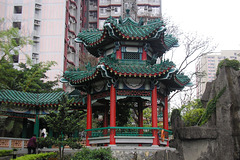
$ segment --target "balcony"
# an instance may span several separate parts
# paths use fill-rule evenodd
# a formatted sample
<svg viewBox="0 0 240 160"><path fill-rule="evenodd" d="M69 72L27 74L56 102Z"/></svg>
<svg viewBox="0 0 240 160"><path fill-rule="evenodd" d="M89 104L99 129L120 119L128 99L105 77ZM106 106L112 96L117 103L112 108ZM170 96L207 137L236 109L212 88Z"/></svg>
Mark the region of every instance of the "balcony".
<svg viewBox="0 0 240 160"><path fill-rule="evenodd" d="M89 8L89 10L93 10L91 11L96 10L97 10L97 5L90 5Z"/></svg>
<svg viewBox="0 0 240 160"><path fill-rule="evenodd" d="M40 22L42 21L35 19L34 21L34 25L39 26L40 26Z"/></svg>
<svg viewBox="0 0 240 160"><path fill-rule="evenodd" d="M111 0L103 0L105 1L100 1L99 4L99 6L106 6L111 4Z"/></svg>
<svg viewBox="0 0 240 160"><path fill-rule="evenodd" d="M35 3L35 9L37 10L41 10L42 5L38 3Z"/></svg>
<svg viewBox="0 0 240 160"><path fill-rule="evenodd" d="M122 4L122 0L111 0L111 5L121 5Z"/></svg>

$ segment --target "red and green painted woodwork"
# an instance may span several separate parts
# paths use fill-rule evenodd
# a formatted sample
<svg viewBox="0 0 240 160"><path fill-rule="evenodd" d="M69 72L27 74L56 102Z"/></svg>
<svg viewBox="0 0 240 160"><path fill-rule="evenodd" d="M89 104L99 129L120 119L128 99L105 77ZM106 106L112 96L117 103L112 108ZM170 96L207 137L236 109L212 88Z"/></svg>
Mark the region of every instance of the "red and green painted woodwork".
<svg viewBox="0 0 240 160"><path fill-rule="evenodd" d="M136 22L127 14L126 19L116 19L112 17L109 17L104 24L103 30L90 30L80 32L75 40L78 43L83 43L87 50L95 57L100 57L97 65L92 67L90 64L86 65L86 71L75 69L69 70L64 72L62 82L69 83L77 89L88 93L87 107L88 111L87 130L89 133L87 136L87 145L91 145L88 140L91 134L91 124L93 101L102 100L108 101L110 98L110 138L109 145L116 145L115 137L116 133L116 103L118 99L123 99L129 97L139 97L152 102L152 128L157 128L157 111L158 105L157 100L160 99L165 102L163 114L164 120L164 129L168 129L168 121L167 112L168 108L167 103L167 96L173 91L182 89L186 86L191 84L189 78L182 73L178 73L178 70L173 62L168 60L163 59L163 54L173 47L178 46L177 39L172 36L165 33L166 29L162 20L158 19L149 21L146 25L142 21ZM157 129L152 129L152 135L154 136L153 145L158 145L159 143L157 132ZM143 126L142 121L142 108L139 108L139 127ZM104 116L104 128L106 128L107 124L106 116ZM101 134L106 135L106 130ZM142 133L141 128L138 134Z"/></svg>
<svg viewBox="0 0 240 160"><path fill-rule="evenodd" d="M89 94L87 94L87 129L92 129L92 110L91 99L91 95ZM86 146L90 146L89 139L90 135L91 137L91 132L87 132L86 139Z"/></svg>

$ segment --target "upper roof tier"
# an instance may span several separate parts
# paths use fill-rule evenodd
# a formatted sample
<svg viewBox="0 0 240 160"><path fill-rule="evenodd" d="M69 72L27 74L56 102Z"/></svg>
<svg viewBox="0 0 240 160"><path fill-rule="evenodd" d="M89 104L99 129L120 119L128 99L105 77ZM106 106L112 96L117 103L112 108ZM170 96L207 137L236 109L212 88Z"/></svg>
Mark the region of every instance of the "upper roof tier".
<svg viewBox="0 0 240 160"><path fill-rule="evenodd" d="M172 35L166 35L165 33L166 29L164 23L160 19L156 19L149 21L144 25L143 21L136 22L131 18L130 18L128 13L127 17L122 20L121 17L118 19L110 17L105 21L102 31L96 29L92 30L88 30L80 32L75 40L75 41L79 43L83 43L88 51L96 57L102 56L99 54L99 50L105 46L111 43L118 41L130 41L145 42L149 43L151 48L152 48L154 53L161 55L174 46L178 46L178 42L176 38L172 37Z"/></svg>

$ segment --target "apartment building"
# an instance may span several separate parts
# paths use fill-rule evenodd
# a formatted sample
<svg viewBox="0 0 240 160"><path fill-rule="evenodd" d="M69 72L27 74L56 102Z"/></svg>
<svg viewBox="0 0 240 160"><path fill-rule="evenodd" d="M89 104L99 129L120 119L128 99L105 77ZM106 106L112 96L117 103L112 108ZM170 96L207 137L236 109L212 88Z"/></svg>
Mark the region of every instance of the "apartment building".
<svg viewBox="0 0 240 160"><path fill-rule="evenodd" d="M121 17L125 17L126 11L126 9L129 9L130 11L131 18L137 21L142 17L145 22L150 19L159 18L161 18L162 15L161 10L162 12L161 5L161 0L82 0L82 27L85 28L95 29L94 28L102 29L104 23L106 19L110 16L117 18Z"/></svg>
<svg viewBox="0 0 240 160"><path fill-rule="evenodd" d="M20 52L19 56L16 58L15 63L17 64L21 62L26 63L26 58L25 54L29 56L33 61L33 63L36 63L48 61L53 61L57 62L57 65L53 66L47 74L50 80L54 80L58 77L62 75L63 71L70 67L74 67L79 65L79 46L74 42L74 38L75 38L80 29L80 8L81 0L0 0L0 18L4 18L5 20L4 24L2 29L6 29L10 27L16 27L20 29L21 34L25 36L29 36L33 41L33 45L29 45L23 48ZM62 83L59 82L59 87L62 87Z"/></svg>
<svg viewBox="0 0 240 160"><path fill-rule="evenodd" d="M197 98L201 98L201 97L204 92L206 87L206 83L209 82L213 81L216 77L216 73L218 64L221 60L229 58L230 60L235 59L239 61L240 61L240 50L223 50L220 52L212 52L205 55L199 59L199 60L196 65L196 70L197 76L196 80L197 88Z"/></svg>
<svg viewBox="0 0 240 160"><path fill-rule="evenodd" d="M62 73L69 68L79 66L79 55L86 53L83 46L74 42L74 39L81 29L104 29L102 27L105 20L110 16L118 18L119 17L125 17L126 9L130 9L130 14L133 19L138 21L142 17L145 22L150 19L161 17L161 0L0 0L0 18L4 18L5 22L2 29L6 29L10 27L17 27L23 35L31 37L33 41L33 45L28 45L19 51L20 53L18 57L16 57L15 63L16 65L21 62L26 63L26 54L32 59L35 64L44 61L54 61L58 64L54 66L47 72L48 80L54 80L58 77L61 77ZM66 89L63 84L59 82L59 87L63 87Z"/></svg>

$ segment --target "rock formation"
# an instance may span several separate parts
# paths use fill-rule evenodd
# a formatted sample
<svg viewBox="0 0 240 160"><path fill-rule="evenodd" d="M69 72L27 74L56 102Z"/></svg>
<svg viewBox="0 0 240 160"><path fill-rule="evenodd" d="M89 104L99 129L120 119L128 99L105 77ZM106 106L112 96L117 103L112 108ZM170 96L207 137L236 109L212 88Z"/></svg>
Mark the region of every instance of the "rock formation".
<svg viewBox="0 0 240 160"><path fill-rule="evenodd" d="M205 107L225 86L226 88L222 96L217 100L216 105L216 111L211 116L210 120L205 124L201 126L188 127L184 127L181 121L178 116L173 116L172 121L172 125L175 139L172 146L177 148L184 160L204 160L208 159L215 160L240 160L240 71L236 71L230 67L222 67L219 72L219 74L216 79L212 82L207 84L207 88L202 97L202 102Z"/></svg>

